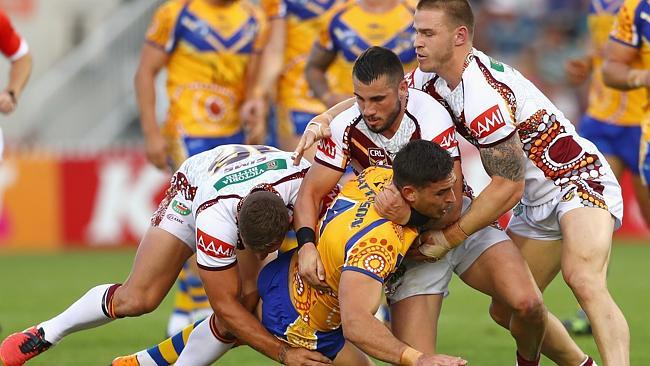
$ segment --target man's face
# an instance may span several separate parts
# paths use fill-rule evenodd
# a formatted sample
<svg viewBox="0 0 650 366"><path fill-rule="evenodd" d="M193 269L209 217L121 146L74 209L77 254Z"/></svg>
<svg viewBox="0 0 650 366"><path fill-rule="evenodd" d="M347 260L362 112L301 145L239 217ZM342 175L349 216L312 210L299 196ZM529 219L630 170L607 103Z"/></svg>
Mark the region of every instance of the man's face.
<svg viewBox="0 0 650 366"><path fill-rule="evenodd" d="M453 171L452 171L447 178L438 182L432 183L423 188L415 188L414 201L410 204L414 209L428 217L435 220L442 218L445 214L451 210L456 202L456 198L453 192L453 186L457 179Z"/></svg>
<svg viewBox="0 0 650 366"><path fill-rule="evenodd" d="M264 247L264 249L255 249L251 248L251 249L255 255L259 260L263 260L270 254L279 250L283 242L283 240L277 240L267 246ZM248 248L248 247L244 241L244 246Z"/></svg>
<svg viewBox="0 0 650 366"><path fill-rule="evenodd" d="M372 132L377 133L381 133L392 127L401 111L400 91L403 81L398 84L390 81L389 76L383 75L378 79L373 81L369 84L365 84L353 77L354 92L357 102L365 123Z"/></svg>
<svg viewBox="0 0 650 366"><path fill-rule="evenodd" d="M414 45L420 69L425 72L439 72L452 58L455 45L454 39L456 29L451 25L443 11L434 9L424 10L416 10L414 18L414 27L416 31L416 35Z"/></svg>

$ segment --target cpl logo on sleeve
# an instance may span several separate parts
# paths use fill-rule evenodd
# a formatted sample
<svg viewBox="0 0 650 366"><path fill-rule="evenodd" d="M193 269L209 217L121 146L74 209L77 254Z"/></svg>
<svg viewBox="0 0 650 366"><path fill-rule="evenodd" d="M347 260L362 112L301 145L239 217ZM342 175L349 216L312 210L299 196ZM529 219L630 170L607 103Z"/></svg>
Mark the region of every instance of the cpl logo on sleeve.
<svg viewBox="0 0 650 366"><path fill-rule="evenodd" d="M191 209L187 206L181 202L177 201L179 200L174 200L172 203L172 208L173 210L181 215L186 216L190 214L191 213Z"/></svg>
<svg viewBox="0 0 650 366"><path fill-rule="evenodd" d="M235 246L225 242L213 237L208 234L197 228L197 248L208 256L214 258L225 259L233 257L235 254Z"/></svg>
<svg viewBox="0 0 650 366"><path fill-rule="evenodd" d="M483 138L488 136L497 130L505 125L505 120L501 111L498 105L493 106L474 119L470 124L470 128L477 139L478 138Z"/></svg>
<svg viewBox="0 0 650 366"><path fill-rule="evenodd" d="M321 140L318 145L318 150L320 151L328 157L334 159L336 155L336 145L332 139L331 138L327 138Z"/></svg>

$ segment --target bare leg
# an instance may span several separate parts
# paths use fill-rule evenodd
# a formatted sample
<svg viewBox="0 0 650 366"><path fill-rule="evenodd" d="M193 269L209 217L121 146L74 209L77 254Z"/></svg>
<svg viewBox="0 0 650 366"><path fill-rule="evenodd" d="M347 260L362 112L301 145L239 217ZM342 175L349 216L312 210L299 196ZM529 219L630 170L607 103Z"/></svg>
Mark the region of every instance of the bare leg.
<svg viewBox="0 0 650 366"><path fill-rule="evenodd" d="M584 207L572 210L565 214L560 220L561 229L563 234L562 269L564 279L573 292L592 324L593 334L605 366L629 366L629 328L624 316L607 289L606 277L608 264L611 251L611 243L614 224L614 220L609 212L601 209Z"/></svg>
<svg viewBox="0 0 650 366"><path fill-rule="evenodd" d="M437 326L443 298L442 295L419 295L406 298L391 305L391 329L396 338L416 349L427 354L435 354L437 330Z"/></svg>
<svg viewBox="0 0 650 366"><path fill-rule="evenodd" d="M510 309L510 317L505 322L517 344L517 352L527 360L536 360L539 356L541 344L545 333L547 317L541 294L520 252L511 241L504 241L489 248L460 276L462 280L474 288L490 296Z"/></svg>

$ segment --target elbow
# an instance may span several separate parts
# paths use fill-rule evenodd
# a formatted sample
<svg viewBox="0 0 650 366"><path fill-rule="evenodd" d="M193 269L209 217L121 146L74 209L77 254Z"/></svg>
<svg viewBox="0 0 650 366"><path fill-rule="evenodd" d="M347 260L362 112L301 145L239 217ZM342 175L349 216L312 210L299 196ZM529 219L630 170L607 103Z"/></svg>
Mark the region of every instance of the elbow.
<svg viewBox="0 0 650 366"><path fill-rule="evenodd" d="M363 340L362 333L360 330L361 323L358 318L348 316L343 319L341 324L344 338L348 341L354 344L358 344L359 342Z"/></svg>

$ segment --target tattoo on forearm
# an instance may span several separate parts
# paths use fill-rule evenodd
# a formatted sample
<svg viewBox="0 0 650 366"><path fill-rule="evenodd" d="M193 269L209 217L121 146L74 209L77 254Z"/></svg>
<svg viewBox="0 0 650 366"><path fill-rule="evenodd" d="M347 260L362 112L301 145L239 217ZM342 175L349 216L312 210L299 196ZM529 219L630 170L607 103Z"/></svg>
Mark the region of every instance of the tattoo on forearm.
<svg viewBox="0 0 650 366"><path fill-rule="evenodd" d="M524 179L525 167L525 157L522 150L522 145L517 134L514 134L505 141L494 146L479 149L480 154L483 165L486 171L489 176L499 176L514 181L519 181Z"/></svg>

